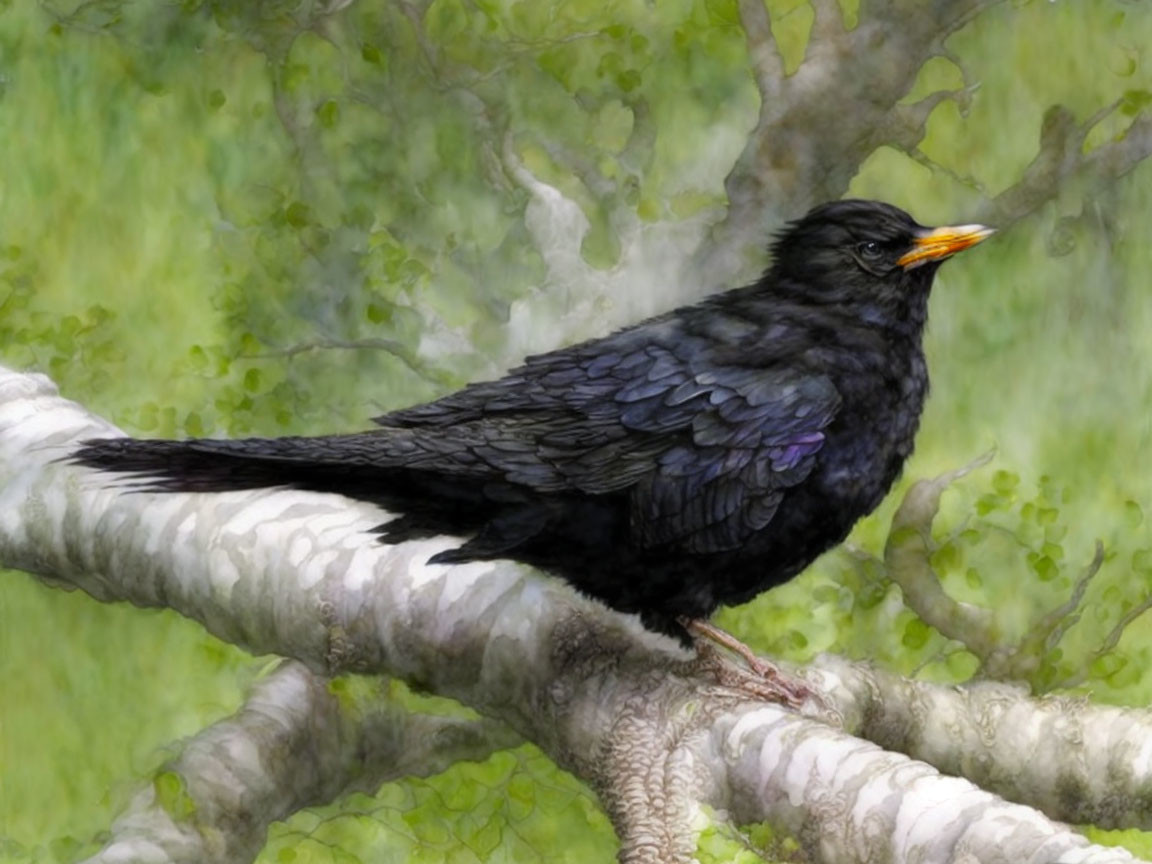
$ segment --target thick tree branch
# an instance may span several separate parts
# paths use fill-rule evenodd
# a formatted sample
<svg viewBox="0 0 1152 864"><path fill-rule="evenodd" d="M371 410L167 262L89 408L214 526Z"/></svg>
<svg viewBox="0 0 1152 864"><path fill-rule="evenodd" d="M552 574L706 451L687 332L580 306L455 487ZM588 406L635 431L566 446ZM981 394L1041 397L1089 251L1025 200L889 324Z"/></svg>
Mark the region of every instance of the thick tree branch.
<svg viewBox="0 0 1152 864"><path fill-rule="evenodd" d="M739 675L719 674L714 660L686 658L679 647L551 580L504 562L439 567L426 561L451 540L435 539L384 547L371 532L387 516L373 506L336 496L281 490L205 495L155 494L109 487L108 478L62 461L79 440L116 431L58 395L47 378L0 371L0 561L84 590L101 599L126 599L143 606L167 606L194 618L229 642L298 659L320 674L355 671L395 674L420 687L457 698L532 741L599 792L618 828L625 862L689 861L694 847L693 817L703 806L728 810L737 821L769 820L795 831L814 861L906 861L926 852L943 863L988 849L989 861L1051 861L1075 848L1079 860L1131 860L1125 853L1097 848L1026 807L1008 805L964 782L940 777L932 769L862 741L824 722L836 715L813 703L807 718L765 705L730 685ZM978 719L981 702L941 701L951 714L923 709L951 689L877 684L884 705L868 703L860 682L881 679L826 668L808 673L829 705L891 745L955 761L954 730L979 729L984 736L1008 735L1044 716L1044 703L1017 701L1018 721L998 731ZM1011 790L1028 803L1049 803L1051 777L1066 777L1081 760L1097 771L1152 748L1140 734L1147 719L1133 711L1103 728L1127 730L1123 739L1067 738L1042 770L1023 765ZM1085 799L1143 786L1143 766L1108 785L1082 784ZM1083 706L1085 731L1116 712ZM1121 824L1142 818L1139 802L1114 813ZM287 768L292 776L315 769L306 764ZM959 759L960 771L988 773ZM263 813L289 806L276 797ZM327 794L337 794L344 780L333 779ZM933 725L938 715L952 718L945 727ZM875 717L898 718L876 726Z"/></svg>
<svg viewBox="0 0 1152 864"><path fill-rule="evenodd" d="M1149 711L1092 704L1079 697L1032 697L1025 687L990 681L953 687L906 679L873 666L825 655L803 671L806 678L838 716L845 731L930 764L947 775L960 776L1007 799L1027 804L1060 821L1094 824L1106 828L1138 828L1152 831L1152 715Z"/></svg>
<svg viewBox="0 0 1152 864"><path fill-rule="evenodd" d="M988 864L1061 861L1130 862L1134 858L1124 850L1091 847L1082 835L1049 820L1033 809L1010 804L962 779L942 776L929 766L824 725L805 720L773 705L725 716L716 726L716 751L739 754L730 764L727 784L732 794L730 809L737 822L765 819L797 836L818 861L949 861Z"/></svg>
<svg viewBox="0 0 1152 864"><path fill-rule="evenodd" d="M761 100L759 115L744 150L724 182L729 201L728 213L713 228L710 244L698 252L694 264L706 290L748 274L748 250L758 248L771 229L820 202L841 197L866 157L883 144L903 146L920 141L932 102L898 109L898 104L911 88L926 60L944 52L943 40L1000 0L954 0L929 4L892 2L861 3L858 25L850 31L844 28L836 2L814 2L815 20L803 64L786 78L771 36L763 0L746 0L739 5L749 47L749 61Z"/></svg>
<svg viewBox="0 0 1152 864"><path fill-rule="evenodd" d="M457 761L485 759L495 750L516 746L521 739L497 723L409 713L389 699L382 686L332 693L330 683L294 661L287 661L257 685L241 710L190 739L177 759L162 768L153 782L140 792L112 827L112 840L85 864L156 860L194 864L223 864L253 859L263 846L268 826L311 804L326 803L352 791L374 792L383 782L402 777L435 775Z"/></svg>

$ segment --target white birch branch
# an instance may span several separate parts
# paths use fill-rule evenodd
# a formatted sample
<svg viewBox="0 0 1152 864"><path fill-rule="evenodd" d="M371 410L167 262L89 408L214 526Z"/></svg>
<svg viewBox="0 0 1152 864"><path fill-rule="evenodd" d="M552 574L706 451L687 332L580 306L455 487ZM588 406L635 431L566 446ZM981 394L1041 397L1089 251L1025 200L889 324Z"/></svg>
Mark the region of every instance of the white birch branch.
<svg viewBox="0 0 1152 864"><path fill-rule="evenodd" d="M112 840L83 864L109 864L153 860L195 864L219 864L254 859L263 846L269 825L311 804L327 803L352 791L372 793L383 783L399 777L432 775L459 761L485 759L495 750L517 745L520 739L500 724L407 712L380 692L334 696L325 681L294 661L286 661L257 684L240 712L205 729L185 744L179 757L163 767L111 827Z"/></svg>
<svg viewBox="0 0 1152 864"><path fill-rule="evenodd" d="M726 715L715 727L721 749L741 755L729 768L728 787L734 799L730 810L738 823L762 818L790 831L816 860L831 862L963 862L967 864L1008 864L1018 862L1094 862L1129 862L1135 859L1125 850L1090 845L1082 835L1043 816L1040 812L1004 801L964 779L942 776L929 766L830 727L812 723L775 706L754 709L741 716Z"/></svg>
<svg viewBox="0 0 1152 864"><path fill-rule="evenodd" d="M1037 808L1054 819L1114 829L1129 828L1152 830L1152 713L1146 710L1092 704L1084 698L1062 696L1032 697L1025 687L989 681L953 687L906 679L872 666L826 655L804 670L804 676L838 715L843 730L932 765L944 773L964 777L999 796Z"/></svg>
<svg viewBox="0 0 1152 864"><path fill-rule="evenodd" d="M755 701L731 686L740 671L712 660L687 659L677 645L573 592L562 583L505 562L428 566L428 557L452 541L437 539L384 547L370 531L387 517L378 508L336 496L281 490L208 495L154 494L109 487L108 478L65 461L77 441L116 430L60 396L46 377L0 370L0 561L105 598L173 608L233 643L298 659L320 674L354 671L391 674L470 705L533 742L598 791L615 823L626 862L683 862L694 854L696 816L702 806L726 809L737 822L769 820L797 833L810 857L823 862L952 861L1132 861L1122 850L1103 849L1027 807L1015 805L831 726L819 705L806 718ZM806 672L827 704L886 742L986 777L957 757L956 729L993 737L1031 728L1043 735L1070 713L1056 704L1019 700L1012 731L980 722L981 701L935 701L952 690L898 681L864 697L861 681L881 679L826 666ZM1078 729L1039 771L1022 765L1014 790L1029 803L1047 804L1041 785L1093 760L1084 775L1106 771L1147 749L1143 714L1082 706ZM1136 794L1148 772L1142 767L1128 779L1076 787L1086 795ZM252 832L221 829L220 843L236 861ZM256 799L284 794L258 773L242 783ZM265 814L293 805L280 798L258 805ZM1013 746L1040 741L1018 733ZM904 718L900 721L876 725L875 717ZM1106 743L1096 738L1097 728L1109 729ZM324 794L340 794L335 780ZM997 741L986 752L1003 753Z"/></svg>

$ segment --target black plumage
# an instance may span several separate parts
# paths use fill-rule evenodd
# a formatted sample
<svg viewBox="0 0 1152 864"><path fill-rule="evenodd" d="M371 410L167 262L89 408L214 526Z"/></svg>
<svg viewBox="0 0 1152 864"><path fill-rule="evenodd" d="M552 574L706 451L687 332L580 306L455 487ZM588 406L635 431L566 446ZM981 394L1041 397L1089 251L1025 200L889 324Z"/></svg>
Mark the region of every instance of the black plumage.
<svg viewBox="0 0 1152 864"><path fill-rule="evenodd" d="M979 226L928 230L895 207L875 202L845 201L823 205L787 227L774 245L774 264L761 280L598 339L535 357L500 380L474 384L443 398L376 418L379 429L353 434L307 438L165 441L89 440L78 451L76 461L105 470L144 475L155 489L213 491L281 485L341 493L378 503L398 515L379 529L384 543L437 534L463 535L466 542L432 559L444 563L509 557L542 568L620 610L639 613L651 628L684 635L676 619L706 617L720 604L739 603L795 575L881 502L910 452L929 384L921 343L933 275L941 260L992 233Z"/></svg>

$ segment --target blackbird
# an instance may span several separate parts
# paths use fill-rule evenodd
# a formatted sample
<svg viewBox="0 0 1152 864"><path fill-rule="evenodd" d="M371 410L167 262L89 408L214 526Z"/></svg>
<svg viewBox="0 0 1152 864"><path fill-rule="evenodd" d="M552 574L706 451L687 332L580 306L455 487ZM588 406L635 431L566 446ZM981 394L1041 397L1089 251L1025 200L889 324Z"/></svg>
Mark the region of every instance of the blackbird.
<svg viewBox="0 0 1152 864"><path fill-rule="evenodd" d="M894 205L847 199L819 206L781 231L773 246L773 265L759 280L600 338L534 357L499 380L473 384L440 399L382 415L372 431L330 436L175 441L96 438L80 445L75 460L90 467L142 476L150 489L205 492L280 486L339 493L377 503L395 515L378 529L384 543L444 534L463 538L459 545L432 557L434 564L510 558L553 573L619 611L638 614L649 628L685 638L684 623L705 618L720 604L738 604L793 577L881 502L910 453L929 385L922 340L932 279L942 260L990 236L992 229L977 225L927 229Z"/></svg>

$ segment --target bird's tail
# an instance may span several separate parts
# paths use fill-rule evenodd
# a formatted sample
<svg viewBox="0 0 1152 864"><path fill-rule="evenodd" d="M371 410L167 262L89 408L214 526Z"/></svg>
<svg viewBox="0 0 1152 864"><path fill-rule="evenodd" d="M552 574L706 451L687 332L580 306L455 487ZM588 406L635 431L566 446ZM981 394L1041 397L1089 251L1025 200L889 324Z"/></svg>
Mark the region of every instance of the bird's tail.
<svg viewBox="0 0 1152 864"><path fill-rule="evenodd" d="M256 438L232 440L194 439L180 441L121 438L91 439L82 443L71 458L73 462L103 471L134 475L140 479L139 488L152 491L215 492L276 486L291 486L322 491L346 487L355 474L376 467L378 477L383 466L365 466L364 450L357 434L320 439L296 437L269 439Z"/></svg>

